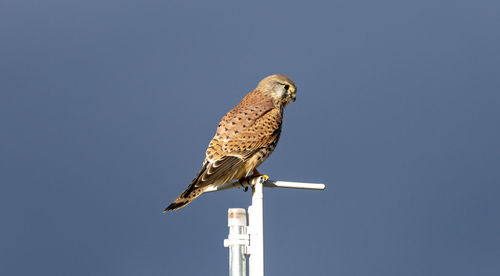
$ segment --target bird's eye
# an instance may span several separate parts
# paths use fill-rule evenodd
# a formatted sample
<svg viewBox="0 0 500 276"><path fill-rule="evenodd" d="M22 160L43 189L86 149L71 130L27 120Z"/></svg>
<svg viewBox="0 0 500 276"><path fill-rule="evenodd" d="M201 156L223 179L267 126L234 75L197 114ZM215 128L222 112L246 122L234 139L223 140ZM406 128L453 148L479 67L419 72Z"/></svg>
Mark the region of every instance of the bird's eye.
<svg viewBox="0 0 500 276"><path fill-rule="evenodd" d="M285 83L284 88L287 92L288 91L290 87L290 85L286 84Z"/></svg>

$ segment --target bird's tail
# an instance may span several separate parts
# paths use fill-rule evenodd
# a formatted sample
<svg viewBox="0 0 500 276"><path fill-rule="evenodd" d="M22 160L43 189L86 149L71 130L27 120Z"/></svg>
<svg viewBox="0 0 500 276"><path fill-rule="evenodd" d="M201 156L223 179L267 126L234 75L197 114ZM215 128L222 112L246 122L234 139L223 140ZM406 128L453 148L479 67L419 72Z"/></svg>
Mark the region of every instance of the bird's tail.
<svg viewBox="0 0 500 276"><path fill-rule="evenodd" d="M193 184L192 184L167 207L163 212L164 213L171 210L177 210L183 208L193 200L203 193L203 191L208 187L201 187L195 188Z"/></svg>
<svg viewBox="0 0 500 276"><path fill-rule="evenodd" d="M204 161L204 163L201 169L186 190L181 194L177 198L177 199L172 202L163 212L164 213L171 210L177 210L184 207L192 201L203 193L208 186L202 184L202 175L206 172L208 162Z"/></svg>

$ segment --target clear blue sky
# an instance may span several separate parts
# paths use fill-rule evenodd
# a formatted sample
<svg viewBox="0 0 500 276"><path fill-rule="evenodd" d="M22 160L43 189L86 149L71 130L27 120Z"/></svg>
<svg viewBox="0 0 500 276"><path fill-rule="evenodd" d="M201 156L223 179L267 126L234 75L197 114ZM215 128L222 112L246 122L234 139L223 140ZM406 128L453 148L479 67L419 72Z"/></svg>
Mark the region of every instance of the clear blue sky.
<svg viewBox="0 0 500 276"><path fill-rule="evenodd" d="M327 191L265 190L265 254L267 275L381 275L385 276L450 275L500 275L500 2L496 0L462 1L290 1L272 2L136 0L64 1L3 0L0 5L0 275L227 275L227 253L222 242L227 235L227 207L247 207L251 196L238 189L204 195L182 210L164 215L160 212L185 188L201 166L205 150L221 117L264 77L277 72L290 76L298 86L297 99L285 112L283 135L277 149L261 168L274 179L327 183Z"/></svg>

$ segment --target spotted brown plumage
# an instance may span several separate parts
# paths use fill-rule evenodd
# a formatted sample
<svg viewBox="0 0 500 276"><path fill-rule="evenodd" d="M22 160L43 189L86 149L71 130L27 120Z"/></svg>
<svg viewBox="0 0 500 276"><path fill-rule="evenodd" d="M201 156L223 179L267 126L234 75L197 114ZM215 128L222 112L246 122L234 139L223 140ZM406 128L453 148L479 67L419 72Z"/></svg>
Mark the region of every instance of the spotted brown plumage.
<svg viewBox="0 0 500 276"><path fill-rule="evenodd" d="M176 210L182 208L204 192L207 187L221 185L235 179L239 180L247 176L252 172L257 173L256 169L273 151L278 143L281 132L283 110L286 105L295 100L296 87L292 80L283 75L276 74L267 77L260 81L256 89L245 96L240 103L225 115L220 122L215 134L206 151L206 156L201 169L186 190L163 211Z"/></svg>

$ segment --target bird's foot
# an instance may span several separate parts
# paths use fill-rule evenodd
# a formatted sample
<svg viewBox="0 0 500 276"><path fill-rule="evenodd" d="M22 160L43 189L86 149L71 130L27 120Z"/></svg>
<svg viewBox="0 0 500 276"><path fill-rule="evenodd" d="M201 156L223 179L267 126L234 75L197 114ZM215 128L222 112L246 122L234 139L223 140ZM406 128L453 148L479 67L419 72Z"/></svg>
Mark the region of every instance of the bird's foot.
<svg viewBox="0 0 500 276"><path fill-rule="evenodd" d="M243 177L239 179L238 180L239 184L244 188L244 192L247 192L248 190L248 186L250 182L248 181L251 180L247 177Z"/></svg>
<svg viewBox="0 0 500 276"><path fill-rule="evenodd" d="M250 176L249 177L249 178L253 178L262 176L265 180L268 180L269 178L269 176L264 174L261 174L261 173L256 170L258 169L254 169L253 172L254 173Z"/></svg>
<svg viewBox="0 0 500 276"><path fill-rule="evenodd" d="M269 178L269 176L264 174L259 173L255 168L252 173L252 175L240 178L238 181L243 188L244 186L244 191L247 192L248 190L249 185L251 185L251 180L258 177L262 177L266 180L263 181L267 181Z"/></svg>

